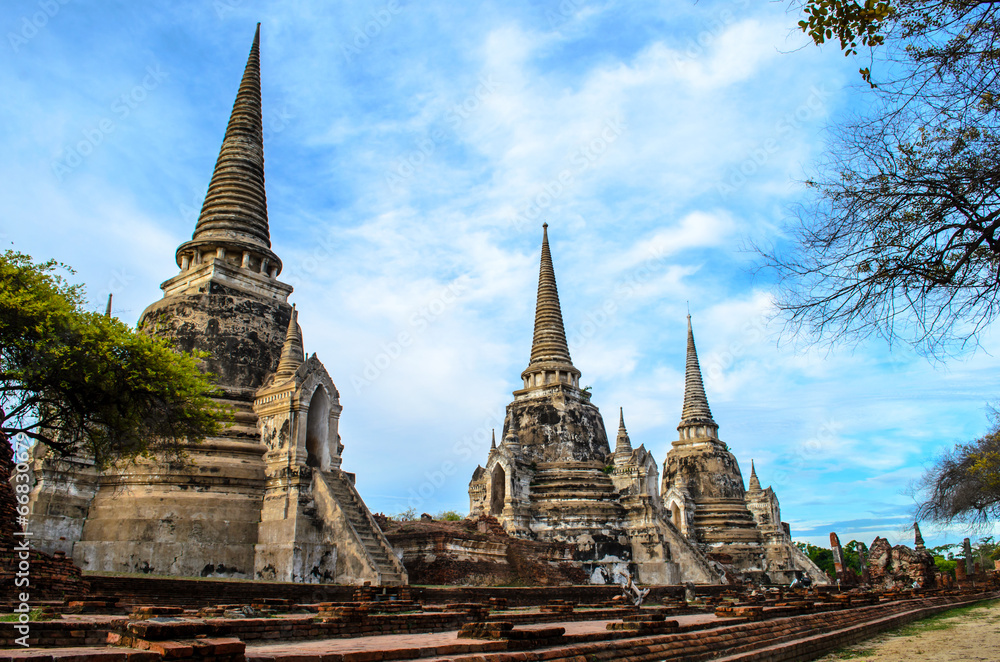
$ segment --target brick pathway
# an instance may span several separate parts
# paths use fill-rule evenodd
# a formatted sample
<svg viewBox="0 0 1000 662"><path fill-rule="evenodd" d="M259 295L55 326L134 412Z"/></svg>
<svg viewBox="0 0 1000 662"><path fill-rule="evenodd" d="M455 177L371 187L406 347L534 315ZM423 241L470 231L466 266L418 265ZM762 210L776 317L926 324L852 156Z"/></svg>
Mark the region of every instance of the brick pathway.
<svg viewBox="0 0 1000 662"><path fill-rule="evenodd" d="M246 651L247 662L266 662L273 660L317 659L320 655L368 652L393 652L385 659L395 659L437 657L506 650L506 643L484 640L458 639L455 630L450 632L372 636L346 639L331 639L280 644L248 645ZM527 630L552 627L563 627L567 636L607 633L607 624L616 621L600 620L547 623L534 626L516 626L520 630ZM673 617L681 625L711 622L717 620L713 614L693 614Z"/></svg>

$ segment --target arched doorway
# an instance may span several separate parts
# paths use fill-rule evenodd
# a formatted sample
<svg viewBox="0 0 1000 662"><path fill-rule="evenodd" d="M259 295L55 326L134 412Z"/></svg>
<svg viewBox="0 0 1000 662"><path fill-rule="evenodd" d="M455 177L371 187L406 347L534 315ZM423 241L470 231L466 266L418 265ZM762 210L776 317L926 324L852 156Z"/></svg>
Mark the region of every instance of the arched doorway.
<svg viewBox="0 0 1000 662"><path fill-rule="evenodd" d="M330 400L325 388L320 386L314 393L310 401L306 426L306 438L307 466L323 469L327 469L329 455L327 445L329 429Z"/></svg>
<svg viewBox="0 0 1000 662"><path fill-rule="evenodd" d="M500 515L504 507L505 497L505 489L506 477L504 469L498 465L494 470L492 477L490 495L491 493L490 506L490 515Z"/></svg>
<svg viewBox="0 0 1000 662"><path fill-rule="evenodd" d="M684 529L682 521L682 515L677 503L675 502L671 504L670 513L671 511L671 520L674 525L680 532L684 533Z"/></svg>

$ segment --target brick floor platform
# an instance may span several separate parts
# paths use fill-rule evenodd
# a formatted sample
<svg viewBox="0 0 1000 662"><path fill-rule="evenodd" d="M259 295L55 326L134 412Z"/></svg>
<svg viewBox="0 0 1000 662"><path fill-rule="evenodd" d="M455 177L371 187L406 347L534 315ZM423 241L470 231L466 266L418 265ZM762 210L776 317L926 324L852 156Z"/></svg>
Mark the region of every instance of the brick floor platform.
<svg viewBox="0 0 1000 662"><path fill-rule="evenodd" d="M387 662L412 659L445 660L452 662L525 662L597 660L648 662L663 660L723 660L727 662L778 662L813 659L828 651L946 609L1000 597L1000 592L962 592L901 596L875 604L851 605L851 600L807 600L756 607L752 610L675 614L676 610L655 607L641 610L576 610L571 613L501 611L482 621L483 608L469 605L466 611L374 615L351 621L365 629L373 619L401 619L392 635L369 631L368 636L328 638L345 621L313 615L238 619L155 617L144 620L82 614L67 616L61 621L31 623L32 648L12 646L0 650L0 662L27 660L38 662L75 662L83 660L150 662L173 660L199 660L206 662ZM448 620L446 631L416 633L406 629L426 617ZM577 620L531 623L531 618L571 617ZM6 639L17 625L3 622L0 632ZM457 631L466 624L464 638Z"/></svg>

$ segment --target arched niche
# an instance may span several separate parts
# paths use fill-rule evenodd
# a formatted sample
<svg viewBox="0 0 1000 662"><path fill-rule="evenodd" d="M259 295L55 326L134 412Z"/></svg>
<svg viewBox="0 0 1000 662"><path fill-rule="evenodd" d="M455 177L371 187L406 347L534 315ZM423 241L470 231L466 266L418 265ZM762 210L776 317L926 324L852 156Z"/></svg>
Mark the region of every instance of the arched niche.
<svg viewBox="0 0 1000 662"><path fill-rule="evenodd" d="M491 478L490 501L490 515L498 515L502 513L504 507L506 483L506 474L502 466L497 465L494 470Z"/></svg>
<svg viewBox="0 0 1000 662"><path fill-rule="evenodd" d="M325 470L329 469L329 461L330 457L328 443L329 438L330 398L324 386L319 386L313 394L310 400L306 425L306 440L307 466Z"/></svg>
<svg viewBox="0 0 1000 662"><path fill-rule="evenodd" d="M686 528L683 519L683 513L676 501L671 504L670 509L671 520L677 530L684 534Z"/></svg>

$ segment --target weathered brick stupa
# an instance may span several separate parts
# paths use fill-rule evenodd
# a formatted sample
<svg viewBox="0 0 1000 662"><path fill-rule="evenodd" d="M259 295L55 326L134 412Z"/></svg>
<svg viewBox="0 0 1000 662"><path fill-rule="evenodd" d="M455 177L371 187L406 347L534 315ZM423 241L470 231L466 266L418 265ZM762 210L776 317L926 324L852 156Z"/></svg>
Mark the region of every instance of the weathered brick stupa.
<svg viewBox="0 0 1000 662"><path fill-rule="evenodd" d="M760 582L784 583L803 573L820 583L829 583L829 579L814 563L792 544L787 526L781 522L777 497L772 489L762 490L755 471L751 473L750 489L746 492L737 459L718 435L718 424L714 421L705 392L689 314L688 318L685 389L678 440L673 442L664 462L662 491L664 506L673 524L712 559L724 564L742 578Z"/></svg>
<svg viewBox="0 0 1000 662"><path fill-rule="evenodd" d="M48 552L65 551L85 570L318 582L399 584L406 581L405 571L354 487L354 476L341 470L339 393L316 354L306 359L296 313L286 300L294 288L277 280L283 264L271 248L265 191L258 27L211 181L192 239L178 247L175 257L180 273L162 284L163 298L146 309L138 322L141 331L171 340L179 351L207 351L206 369L216 375L222 393L217 400L233 409L235 422L218 436L185 447L186 459L181 462L156 456L98 474L86 458L55 459L43 449L36 449L31 525L36 546Z"/></svg>
<svg viewBox="0 0 1000 662"><path fill-rule="evenodd" d="M580 372L573 364L569 353L545 224L543 231L533 342L528 366L522 374L523 388L515 391L506 412L501 445L491 447L486 465L476 469L469 487L471 515L493 515L509 534L523 538L570 544L575 550L574 558L598 581L612 577L618 564L627 564L643 583L718 582L718 577L702 555L663 517L658 491L657 463L642 446L632 450L622 418L615 453L611 452L601 413L591 401L591 393L579 387Z"/></svg>

